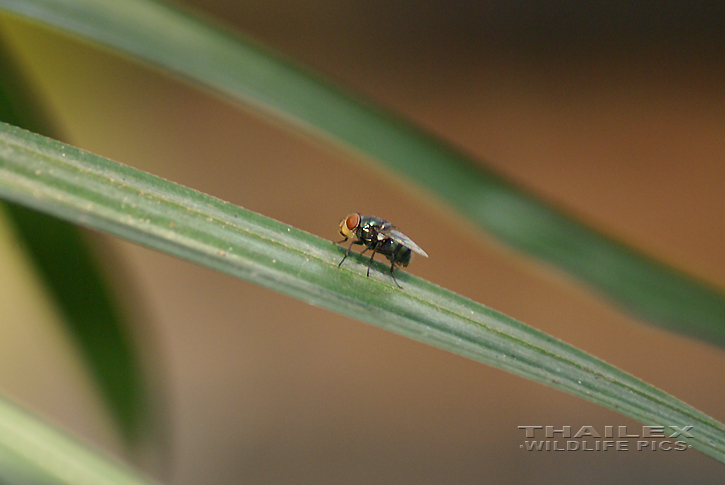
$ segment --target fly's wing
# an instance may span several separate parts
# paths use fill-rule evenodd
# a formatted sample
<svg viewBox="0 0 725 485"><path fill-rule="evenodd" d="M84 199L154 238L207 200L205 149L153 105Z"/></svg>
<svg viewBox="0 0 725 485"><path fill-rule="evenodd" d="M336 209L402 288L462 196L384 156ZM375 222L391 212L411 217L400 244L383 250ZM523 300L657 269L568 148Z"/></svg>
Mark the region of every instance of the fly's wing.
<svg viewBox="0 0 725 485"><path fill-rule="evenodd" d="M424 251L415 243L412 240L396 229L392 228L386 228L383 232L394 241L407 247L413 251L425 257L428 257L427 253Z"/></svg>

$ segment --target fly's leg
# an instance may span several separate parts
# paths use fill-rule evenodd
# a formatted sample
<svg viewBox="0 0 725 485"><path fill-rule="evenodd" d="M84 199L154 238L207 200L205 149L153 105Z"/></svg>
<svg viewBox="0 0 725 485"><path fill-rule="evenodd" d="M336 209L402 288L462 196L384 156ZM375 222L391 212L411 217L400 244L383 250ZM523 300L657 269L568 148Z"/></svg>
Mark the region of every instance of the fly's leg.
<svg viewBox="0 0 725 485"><path fill-rule="evenodd" d="M394 269L394 263L391 263L390 272L390 274L398 288L403 289L402 286L400 286L396 279L393 271Z"/></svg>
<svg viewBox="0 0 725 485"><path fill-rule="evenodd" d="M356 240L351 243L346 252L345 255L338 265L338 268L342 266L341 265L345 260L348 256L351 250L353 244L358 244L360 245L364 243L360 242L362 241ZM340 242L344 242L348 239L346 239Z"/></svg>
<svg viewBox="0 0 725 485"><path fill-rule="evenodd" d="M377 250L377 248L378 247L374 248L371 256L369 262L367 272L367 277L369 277L370 269L371 266L373 261L374 256Z"/></svg>
<svg viewBox="0 0 725 485"><path fill-rule="evenodd" d="M351 251L352 246L356 244L361 245L365 244L360 240L356 240L351 243L346 252L345 255L338 265L339 268L348 256ZM372 248L373 251L369 260L367 272L367 277L369 277L370 269L374 260L374 256L377 252L378 246ZM403 289L397 281L394 272L395 264L391 262L390 274L398 288ZM366 247L360 254L364 254L370 247ZM347 239L344 240L339 242L346 242Z"/></svg>

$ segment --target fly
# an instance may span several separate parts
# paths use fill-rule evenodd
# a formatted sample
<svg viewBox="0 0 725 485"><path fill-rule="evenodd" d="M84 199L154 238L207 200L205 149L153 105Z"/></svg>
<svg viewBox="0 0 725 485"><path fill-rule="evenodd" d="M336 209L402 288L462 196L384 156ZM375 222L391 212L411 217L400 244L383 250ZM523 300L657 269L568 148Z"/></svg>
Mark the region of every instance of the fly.
<svg viewBox="0 0 725 485"><path fill-rule="evenodd" d="M367 273L368 278L375 253L383 254L391 262L390 273L396 285L402 289L398 283L393 272L396 264L405 267L409 264L413 251L425 257L429 257L416 243L396 229L390 222L373 216L367 216L356 213L351 213L342 220L339 227L339 234L345 238L339 243L346 242L352 235L356 238L349 246L345 255L338 265L339 268L349 254L353 245L365 245L364 253L371 248L372 254L369 261Z"/></svg>

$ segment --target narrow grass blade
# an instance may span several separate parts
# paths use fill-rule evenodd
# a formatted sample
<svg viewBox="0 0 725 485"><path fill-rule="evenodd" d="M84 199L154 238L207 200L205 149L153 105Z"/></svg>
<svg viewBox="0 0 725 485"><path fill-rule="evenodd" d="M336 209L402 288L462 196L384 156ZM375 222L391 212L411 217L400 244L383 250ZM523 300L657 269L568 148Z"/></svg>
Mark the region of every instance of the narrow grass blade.
<svg viewBox="0 0 725 485"><path fill-rule="evenodd" d="M0 483L8 484L59 485L79 484L108 485L151 485L155 483L126 467L79 443L74 439L0 397Z"/></svg>
<svg viewBox="0 0 725 485"><path fill-rule="evenodd" d="M149 0L0 0L0 7L97 42L185 77L272 114L358 154L362 154L425 186L485 229L510 245L570 272L644 318L668 328L723 346L725 342L725 295L722 289L715 288L592 229L510 184L468 157L404 122L369 106L259 47L218 27L195 18L166 4Z"/></svg>
<svg viewBox="0 0 725 485"><path fill-rule="evenodd" d="M144 426L144 416L149 406L139 359L129 334L130 328L126 325L110 290L79 228L68 223L14 204L6 204L3 208L15 226L15 233L24 244L26 251L62 313L66 329L77 345L119 429L129 444L136 443ZM34 100L5 49L0 45L0 120L52 135L54 130L40 107Z"/></svg>
<svg viewBox="0 0 725 485"><path fill-rule="evenodd" d="M649 425L693 427L693 438L685 438L690 445L725 463L725 427L717 421L661 391L577 349L484 306L403 272L397 277L404 290L392 285L382 262L375 267L381 270L366 278L367 258L358 254L349 256L350 264L337 268L345 249L326 240L182 186L8 125L0 125L0 196L77 224L89 226L261 285L314 304L534 380L607 407Z"/></svg>

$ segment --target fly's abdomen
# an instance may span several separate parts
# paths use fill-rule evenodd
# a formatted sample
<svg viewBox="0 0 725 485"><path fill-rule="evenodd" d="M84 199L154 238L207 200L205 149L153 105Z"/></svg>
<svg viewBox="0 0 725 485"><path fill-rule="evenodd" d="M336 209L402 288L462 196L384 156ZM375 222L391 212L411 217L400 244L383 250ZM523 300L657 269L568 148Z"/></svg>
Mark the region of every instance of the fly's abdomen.
<svg viewBox="0 0 725 485"><path fill-rule="evenodd" d="M411 250L405 246L389 238L382 247L378 251L379 253L384 254L391 263L399 264L404 267L407 267L411 259Z"/></svg>

